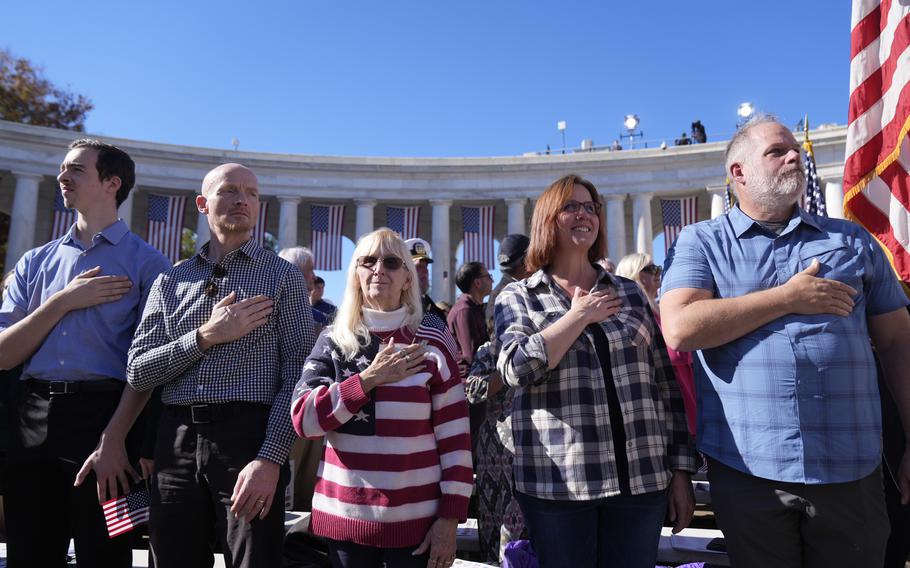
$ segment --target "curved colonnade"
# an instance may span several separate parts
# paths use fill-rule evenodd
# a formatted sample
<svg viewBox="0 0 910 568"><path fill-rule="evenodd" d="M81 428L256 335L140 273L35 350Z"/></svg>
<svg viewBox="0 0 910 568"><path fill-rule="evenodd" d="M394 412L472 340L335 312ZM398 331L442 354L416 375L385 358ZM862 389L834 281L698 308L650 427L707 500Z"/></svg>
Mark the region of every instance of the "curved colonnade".
<svg viewBox="0 0 910 568"><path fill-rule="evenodd" d="M604 198L608 255L616 261L628 252L651 252L653 236L662 231L660 198L699 196L699 220L722 215L725 180L723 157L725 141L671 148L506 157L454 158L400 158L321 156L252 152L193 147L97 136L126 150L137 163L137 185L121 208L121 215L135 233L146 236L147 194L197 194L206 171L223 162L239 162L251 168L259 177L262 199L270 203L267 231L276 236L280 247L310 244L310 204L345 204L343 235L355 242L358 236L385 224L385 208L389 205L421 207L418 235L431 243L435 260L431 294L437 299L452 299L455 250L462 238L461 206L495 205L494 237L499 240L508 233L527 232L534 201L552 181L568 173L576 173L594 182ZM51 231L57 173L68 144L81 133L0 121L0 210L11 216L5 266L10 267L28 249L47 241ZM835 127L811 132L819 175L832 216L841 216L846 127ZM193 199L187 199L184 226L196 230L200 243L208 239L204 217L197 215Z"/></svg>

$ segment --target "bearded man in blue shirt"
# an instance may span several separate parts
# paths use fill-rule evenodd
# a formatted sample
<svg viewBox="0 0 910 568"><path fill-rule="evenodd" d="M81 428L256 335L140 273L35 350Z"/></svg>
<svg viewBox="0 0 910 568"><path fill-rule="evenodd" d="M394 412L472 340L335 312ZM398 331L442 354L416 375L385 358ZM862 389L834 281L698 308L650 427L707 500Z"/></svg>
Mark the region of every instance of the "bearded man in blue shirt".
<svg viewBox="0 0 910 568"><path fill-rule="evenodd" d="M65 565L69 538L74 537L79 566L127 567L133 565L129 534L109 539L100 502L125 494L139 475L131 464L136 463L142 432L130 432L134 421L149 397L125 385L127 352L151 285L159 273L171 267L167 259L130 231L117 214L118 207L127 197L135 181L134 162L123 150L97 140L83 139L72 142L57 177L65 206L77 210L77 221L63 237L31 250L20 259L0 312L0 368L9 369L24 363L16 411L16 426L10 446L5 508L7 518L9 567L57 567Z"/></svg>
<svg viewBox="0 0 910 568"><path fill-rule="evenodd" d="M904 430L910 432L910 318L905 308L908 302L880 246L864 228L849 222L810 214L796 205L806 186L799 145L791 132L772 117L760 117L746 124L731 140L726 150L726 170L735 183L739 204L726 216L685 227L667 258L660 306L667 345L681 351L695 351L699 449L707 456L712 505L725 536L732 563L738 567L882 566L889 529L882 487L880 403L872 344L882 361L886 382L901 411ZM905 455L898 475L905 503L910 495L910 459Z"/></svg>

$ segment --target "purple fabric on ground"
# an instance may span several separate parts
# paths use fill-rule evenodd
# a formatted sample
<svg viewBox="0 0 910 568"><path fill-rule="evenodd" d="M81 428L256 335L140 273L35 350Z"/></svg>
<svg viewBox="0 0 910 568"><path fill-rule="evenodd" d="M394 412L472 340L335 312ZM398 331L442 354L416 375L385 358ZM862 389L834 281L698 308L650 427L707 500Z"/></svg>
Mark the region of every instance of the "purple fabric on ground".
<svg viewBox="0 0 910 568"><path fill-rule="evenodd" d="M507 543L503 555L503 559L502 568L539 568L539 563L529 540L520 540Z"/></svg>

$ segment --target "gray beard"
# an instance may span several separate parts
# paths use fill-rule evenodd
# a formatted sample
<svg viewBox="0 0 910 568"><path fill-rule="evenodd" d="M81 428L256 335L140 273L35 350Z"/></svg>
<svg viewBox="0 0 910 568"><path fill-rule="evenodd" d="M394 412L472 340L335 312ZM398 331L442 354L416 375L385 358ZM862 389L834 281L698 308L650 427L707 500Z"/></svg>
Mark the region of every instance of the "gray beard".
<svg viewBox="0 0 910 568"><path fill-rule="evenodd" d="M800 196L805 192L806 184L805 175L801 167L772 177L765 177L758 174L747 174L746 178L750 191L750 197L761 207L768 210L779 209L793 205L798 202Z"/></svg>

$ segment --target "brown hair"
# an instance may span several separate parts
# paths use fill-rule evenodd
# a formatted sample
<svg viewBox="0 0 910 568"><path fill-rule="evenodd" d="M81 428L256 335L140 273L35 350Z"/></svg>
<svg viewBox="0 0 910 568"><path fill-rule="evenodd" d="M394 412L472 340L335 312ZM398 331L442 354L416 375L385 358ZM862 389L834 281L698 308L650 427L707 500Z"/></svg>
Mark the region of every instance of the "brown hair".
<svg viewBox="0 0 910 568"><path fill-rule="evenodd" d="M530 242L525 261L526 269L532 273L549 265L556 250L556 219L565 204L571 200L575 184L585 187L595 203L602 204L597 191L591 182L573 173L554 181L538 199L533 212L530 235ZM604 221L602 209L598 216L600 222L596 239L588 252L588 258L593 263L603 257L605 253Z"/></svg>

